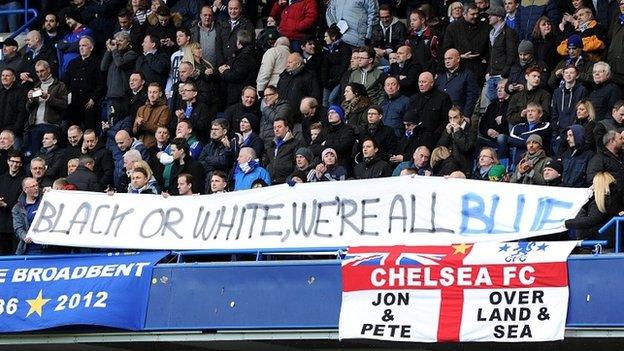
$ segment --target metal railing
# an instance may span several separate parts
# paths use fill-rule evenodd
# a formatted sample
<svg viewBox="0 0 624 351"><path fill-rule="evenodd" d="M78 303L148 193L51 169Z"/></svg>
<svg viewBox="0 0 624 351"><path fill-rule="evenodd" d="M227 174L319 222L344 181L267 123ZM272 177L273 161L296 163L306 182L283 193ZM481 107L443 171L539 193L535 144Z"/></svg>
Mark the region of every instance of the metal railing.
<svg viewBox="0 0 624 351"><path fill-rule="evenodd" d="M11 10L0 10L0 16L6 15L19 14L23 14L24 18L24 22L22 26L21 26L15 31L8 36L10 38L14 38L21 33L28 29L32 23L36 21L39 15L37 10L29 7L29 0L24 0L24 4L23 8L19 9ZM32 14L32 17L28 16Z"/></svg>
<svg viewBox="0 0 624 351"><path fill-rule="evenodd" d="M621 222L624 222L624 217L620 216L612 218L604 225L599 229L599 236L605 235L610 228L615 225L614 253L619 253L621 249L621 239L620 241L621 233Z"/></svg>

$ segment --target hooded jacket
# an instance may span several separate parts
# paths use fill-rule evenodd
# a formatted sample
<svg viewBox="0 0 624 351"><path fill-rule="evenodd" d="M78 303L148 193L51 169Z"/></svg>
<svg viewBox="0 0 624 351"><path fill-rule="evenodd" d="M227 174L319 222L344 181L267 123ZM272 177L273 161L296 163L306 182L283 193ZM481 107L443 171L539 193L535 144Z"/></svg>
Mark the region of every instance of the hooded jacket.
<svg viewBox="0 0 624 351"><path fill-rule="evenodd" d="M407 36L407 30L406 25L397 18L393 16L391 24L387 27L383 25L381 21L372 28L371 47L376 48L380 48L386 50L390 50L390 52L395 52L402 44L403 46Z"/></svg>
<svg viewBox="0 0 624 351"><path fill-rule="evenodd" d="M581 84L577 82L575 85L568 89L563 85L554 90L552 99L551 112L551 123L553 130L553 134L555 138L563 137L563 131L572 124L573 121L576 114L576 104L582 99L587 98L588 93L585 87Z"/></svg>
<svg viewBox="0 0 624 351"><path fill-rule="evenodd" d="M583 127L579 125L573 125L565 129L567 130L572 130L575 146L565 151L562 156L563 170L562 181L565 186L572 187L587 187L592 182L586 178L588 164L594 154L588 147L585 142L585 131Z"/></svg>

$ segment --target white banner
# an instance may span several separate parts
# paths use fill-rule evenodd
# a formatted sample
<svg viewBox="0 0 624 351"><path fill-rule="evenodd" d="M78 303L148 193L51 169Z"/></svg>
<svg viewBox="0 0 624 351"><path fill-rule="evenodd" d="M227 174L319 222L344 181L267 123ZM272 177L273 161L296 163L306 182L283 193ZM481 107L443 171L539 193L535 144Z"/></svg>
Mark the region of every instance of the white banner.
<svg viewBox="0 0 624 351"><path fill-rule="evenodd" d="M45 194L28 234L37 243L45 244L103 248L162 249L322 248L356 245L381 245L466 242L511 240L563 231L563 220L573 218L589 197L589 189L549 187L430 177L393 177L376 179L275 186L258 189L202 196L183 196L164 198L158 195L116 194L111 196L101 193L50 191Z"/></svg>
<svg viewBox="0 0 624 351"><path fill-rule="evenodd" d="M543 341L563 339L568 303L567 257L577 242L541 242L495 243L484 243L438 246L351 247L343 264L343 295L339 326L340 339L354 338L412 342L470 341L509 342Z"/></svg>

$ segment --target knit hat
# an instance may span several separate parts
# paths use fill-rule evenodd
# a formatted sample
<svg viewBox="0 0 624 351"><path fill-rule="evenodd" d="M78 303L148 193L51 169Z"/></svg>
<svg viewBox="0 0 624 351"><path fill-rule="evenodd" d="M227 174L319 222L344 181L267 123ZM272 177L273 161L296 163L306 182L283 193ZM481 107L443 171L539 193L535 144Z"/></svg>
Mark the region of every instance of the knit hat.
<svg viewBox="0 0 624 351"><path fill-rule="evenodd" d="M72 8L65 12L65 18L70 18L79 23L83 24L83 19L81 13L76 9L75 9Z"/></svg>
<svg viewBox="0 0 624 351"><path fill-rule="evenodd" d="M578 34L574 34L570 36L567 41L567 47L570 48L583 48L583 42L581 38Z"/></svg>
<svg viewBox="0 0 624 351"><path fill-rule="evenodd" d="M408 110L403 117L403 122L405 122L417 124L420 120L420 118L418 114L415 110Z"/></svg>
<svg viewBox="0 0 624 351"><path fill-rule="evenodd" d="M339 115L342 122L345 122L345 113L341 106L337 105L331 105L328 109L328 114L333 111L337 113Z"/></svg>
<svg viewBox="0 0 624 351"><path fill-rule="evenodd" d="M301 147L296 151L296 155L300 155L304 157L309 163L312 163L314 157L310 149L306 147Z"/></svg>
<svg viewBox="0 0 624 351"><path fill-rule="evenodd" d="M486 12L486 14L491 15L497 16L503 18L507 17L506 16L505 10L502 7L498 6L490 6L490 7Z"/></svg>
<svg viewBox="0 0 624 351"><path fill-rule="evenodd" d="M252 130L253 131L257 131L259 127L259 120L257 116L251 113L246 113L241 116L241 120L244 119L248 119L246 120L250 123Z"/></svg>
<svg viewBox="0 0 624 351"><path fill-rule="evenodd" d="M323 150L321 156L321 160L324 159L324 156L329 153L333 153L336 157L337 155L336 151L332 148L327 148Z"/></svg>
<svg viewBox="0 0 624 351"><path fill-rule="evenodd" d="M519 45L518 48L518 53L528 53L533 54L534 52L534 47L531 41L526 40L522 40Z"/></svg>
<svg viewBox="0 0 624 351"><path fill-rule="evenodd" d="M503 180L506 173L506 169L505 166L499 164L491 167L488 173L488 179L491 181L501 181Z"/></svg>
<svg viewBox="0 0 624 351"><path fill-rule="evenodd" d="M562 162L556 159L551 159L551 160L547 162L543 168L551 168L559 173L560 175L563 174L563 166Z"/></svg>
<svg viewBox="0 0 624 351"><path fill-rule="evenodd" d="M527 144L530 142L536 142L541 146L543 146L543 141L541 137L537 134L531 134L528 138L526 142Z"/></svg>

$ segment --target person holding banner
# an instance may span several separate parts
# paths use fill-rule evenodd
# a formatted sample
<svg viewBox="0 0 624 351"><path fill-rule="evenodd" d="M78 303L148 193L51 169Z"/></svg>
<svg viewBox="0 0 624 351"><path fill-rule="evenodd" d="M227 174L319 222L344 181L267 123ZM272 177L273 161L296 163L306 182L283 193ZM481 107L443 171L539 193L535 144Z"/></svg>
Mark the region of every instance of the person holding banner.
<svg viewBox="0 0 624 351"><path fill-rule="evenodd" d="M32 239L26 237L29 228L37 212L41 199L39 185L36 179L31 177L23 178L22 185L22 193L19 198L17 203L13 207L12 211L13 221L13 226L15 233L19 240L16 252L17 255L27 254L27 255L47 253L44 246L32 243Z"/></svg>

